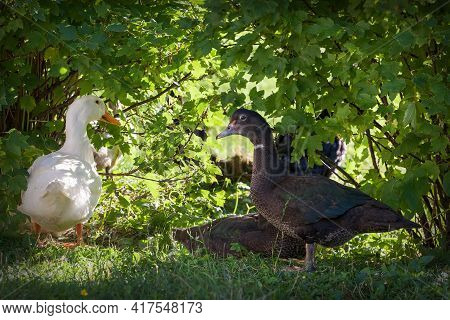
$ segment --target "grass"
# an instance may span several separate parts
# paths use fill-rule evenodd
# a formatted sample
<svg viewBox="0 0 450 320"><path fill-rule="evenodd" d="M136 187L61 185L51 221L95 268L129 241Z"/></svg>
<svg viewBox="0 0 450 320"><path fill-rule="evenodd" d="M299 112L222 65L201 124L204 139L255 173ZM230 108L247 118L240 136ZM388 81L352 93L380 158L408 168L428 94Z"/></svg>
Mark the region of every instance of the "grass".
<svg viewBox="0 0 450 320"><path fill-rule="evenodd" d="M0 238L0 299L7 299L448 299L448 265L434 262L428 256L417 259L400 259L389 260L368 250L322 250L318 258L318 271L312 274L300 272L288 272L283 269L294 262L262 257L252 254L240 259L233 257L217 259L207 255L191 255L179 247L166 254L152 252L148 249L92 246L88 245L69 250L56 246L36 248L33 239L25 237L19 241Z"/></svg>

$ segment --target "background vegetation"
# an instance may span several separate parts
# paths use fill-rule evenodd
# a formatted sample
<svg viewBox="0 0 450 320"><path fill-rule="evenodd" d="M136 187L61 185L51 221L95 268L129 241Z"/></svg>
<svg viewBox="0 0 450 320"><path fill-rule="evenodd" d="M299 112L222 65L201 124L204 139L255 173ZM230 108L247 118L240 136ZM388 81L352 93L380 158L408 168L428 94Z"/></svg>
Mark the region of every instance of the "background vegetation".
<svg viewBox="0 0 450 320"><path fill-rule="evenodd" d="M449 102L448 75L449 17L448 2L423 0L413 1L191 1L0 1L0 225L2 237L25 237L25 217L16 210L21 191L26 187L27 169L38 155L57 150L64 138L64 114L68 104L81 95L94 93L107 100L125 125L119 128L97 124L88 129L94 147L118 145L125 156L112 179L104 179L102 201L88 225L88 242L102 246L129 246L168 254L172 251L171 228L196 224L232 213L244 214L252 210L247 184L222 177L217 160L237 151L247 159L250 148L237 138L233 141L238 147L217 145L214 132L222 127L231 111L243 104L265 115L277 133L293 133L295 153L298 157L308 152L310 164L320 161L321 142L341 136L350 146L342 180L385 202L420 224L422 229L410 234L401 233L385 238L361 237L356 247L381 248L386 241L390 257L417 257L429 248L448 250L450 176L448 172L448 106ZM316 119L326 109L331 117ZM208 136L204 142L198 134L199 130ZM245 261L257 268L258 263L271 263ZM61 254L51 251L50 256Z"/></svg>

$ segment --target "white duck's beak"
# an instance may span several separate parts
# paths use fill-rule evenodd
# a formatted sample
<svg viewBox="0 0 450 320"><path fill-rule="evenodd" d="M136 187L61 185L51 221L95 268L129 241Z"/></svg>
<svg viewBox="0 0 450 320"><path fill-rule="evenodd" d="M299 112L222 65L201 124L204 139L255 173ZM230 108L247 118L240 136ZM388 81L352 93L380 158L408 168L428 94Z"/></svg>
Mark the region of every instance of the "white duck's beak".
<svg viewBox="0 0 450 320"><path fill-rule="evenodd" d="M120 126L120 121L116 119L110 114L107 112L105 112L105 113L101 118L100 120L106 122L107 122L114 125Z"/></svg>

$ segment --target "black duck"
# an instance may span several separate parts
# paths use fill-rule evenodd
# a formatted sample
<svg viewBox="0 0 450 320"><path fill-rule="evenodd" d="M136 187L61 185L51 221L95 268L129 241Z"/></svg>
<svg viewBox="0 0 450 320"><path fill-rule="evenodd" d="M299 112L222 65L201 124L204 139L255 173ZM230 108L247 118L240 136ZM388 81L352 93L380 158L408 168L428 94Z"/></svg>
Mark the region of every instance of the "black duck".
<svg viewBox="0 0 450 320"><path fill-rule="evenodd" d="M305 269L312 272L315 268L315 244L318 243L324 246L331 247L342 245L359 233L380 232L385 232L403 228L415 228L419 225L405 219L386 205L355 189L347 187L319 175L303 176L287 175L280 170L279 159L275 148L271 129L263 117L257 113L246 109L239 109L234 112L226 129L218 135L217 139L232 135L241 135L250 139L254 146L254 154L251 184L251 198L258 212L266 218L270 224L291 237L303 239L306 243Z"/></svg>
<svg viewBox="0 0 450 320"><path fill-rule="evenodd" d="M179 229L174 231L174 238L180 242L192 252L200 248L204 248L209 252L221 257L229 255L239 255L241 254L233 249L232 244L237 243L243 246L248 250L262 255L267 257L274 256L282 258L303 258L305 255L305 242L301 239L297 239L284 235L258 214L250 214L243 216L231 216L219 219L207 224L186 229Z"/></svg>
<svg viewBox="0 0 450 320"><path fill-rule="evenodd" d="M320 165L316 164L311 168L308 168L308 158L306 154L297 161L292 161L292 150L293 152L292 144L293 136L290 134L284 134L277 137L275 145L282 166L287 168L290 175L322 175L328 177L332 174L334 170L325 164ZM346 151L346 143L341 139L336 136L333 142L322 142L323 155L327 157L332 162L338 165L343 162Z"/></svg>
<svg viewBox="0 0 450 320"><path fill-rule="evenodd" d="M233 216L222 218L206 224L184 229L178 229L174 231L174 238L181 243L192 252L202 247L216 256L241 255L232 249L232 244L237 243L244 246L247 250L267 256L277 256L283 258L303 258L305 254L305 244L303 240L290 237L282 233L273 226L262 216L258 212L243 216ZM292 141L293 137L289 134L278 135L276 147L281 164L289 174L298 175L309 175L318 174L328 177L333 173L333 169L323 165L316 165L312 168L308 168L306 155L295 162L291 162L292 154ZM324 155L333 162L338 165L344 160L346 146L343 140L336 137L334 142L322 142ZM241 168L241 157L235 156L233 160L236 165L230 166L233 170ZM251 177L251 161L248 171L249 181ZM238 172L238 176L242 176L242 172Z"/></svg>

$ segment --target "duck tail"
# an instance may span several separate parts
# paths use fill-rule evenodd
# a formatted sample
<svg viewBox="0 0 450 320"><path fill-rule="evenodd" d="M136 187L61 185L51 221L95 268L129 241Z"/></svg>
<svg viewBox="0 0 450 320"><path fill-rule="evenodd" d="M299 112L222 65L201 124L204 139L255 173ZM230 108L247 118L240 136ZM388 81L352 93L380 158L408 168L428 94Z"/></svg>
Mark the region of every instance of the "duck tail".
<svg viewBox="0 0 450 320"><path fill-rule="evenodd" d="M409 220L404 219L404 221L402 221L403 226L402 227L402 228L409 229L419 228L422 227L418 224Z"/></svg>
<svg viewBox="0 0 450 320"><path fill-rule="evenodd" d="M47 185L46 191L42 197L42 198L46 199L61 200L70 200L70 196L66 189L65 188L63 183L59 180L54 180Z"/></svg>
<svg viewBox="0 0 450 320"><path fill-rule="evenodd" d="M374 201L353 209L350 222L348 222L350 225L360 232L364 233L377 232L387 232L402 229L408 229L419 228L420 225L406 219L399 213L380 203Z"/></svg>
<svg viewBox="0 0 450 320"><path fill-rule="evenodd" d="M396 230L401 229L410 229L419 228L420 226L418 224L408 220L399 215L399 219L396 221L377 221L373 223L372 227L376 230L378 229L378 232L383 232Z"/></svg>

